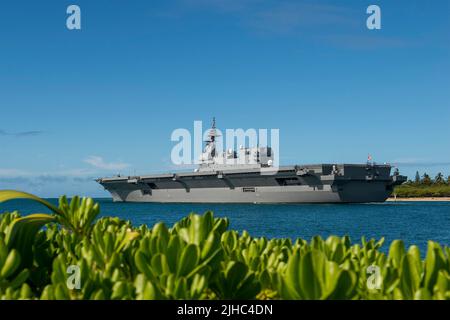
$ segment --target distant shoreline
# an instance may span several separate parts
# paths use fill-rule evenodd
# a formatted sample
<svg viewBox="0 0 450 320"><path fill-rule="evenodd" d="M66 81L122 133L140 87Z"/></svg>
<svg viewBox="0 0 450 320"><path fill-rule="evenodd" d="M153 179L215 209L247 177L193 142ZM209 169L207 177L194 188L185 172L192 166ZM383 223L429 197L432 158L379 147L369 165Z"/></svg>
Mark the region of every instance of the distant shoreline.
<svg viewBox="0 0 450 320"><path fill-rule="evenodd" d="M450 201L450 197L409 197L405 198L403 197L399 197L395 198L391 197L386 200L387 201L392 202L396 202L411 201L409 202L416 201L432 202L441 201Z"/></svg>

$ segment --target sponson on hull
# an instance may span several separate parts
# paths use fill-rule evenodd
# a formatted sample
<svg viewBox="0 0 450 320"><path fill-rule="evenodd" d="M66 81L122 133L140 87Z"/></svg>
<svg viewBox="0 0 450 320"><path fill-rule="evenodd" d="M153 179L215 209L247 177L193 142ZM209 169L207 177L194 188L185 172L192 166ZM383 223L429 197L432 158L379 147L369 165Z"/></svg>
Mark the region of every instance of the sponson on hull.
<svg viewBox="0 0 450 320"><path fill-rule="evenodd" d="M97 182L110 192L114 201L129 202L190 203L351 203L384 202L391 194L395 185L399 185L406 181L406 177L399 174L397 169L391 176L391 166L387 164L379 165L369 161L363 164L319 164L282 166L274 169L273 152L270 147L242 148L238 150L216 151L216 142L217 132L214 120L198 167L192 172L186 172L137 176L98 178Z"/></svg>

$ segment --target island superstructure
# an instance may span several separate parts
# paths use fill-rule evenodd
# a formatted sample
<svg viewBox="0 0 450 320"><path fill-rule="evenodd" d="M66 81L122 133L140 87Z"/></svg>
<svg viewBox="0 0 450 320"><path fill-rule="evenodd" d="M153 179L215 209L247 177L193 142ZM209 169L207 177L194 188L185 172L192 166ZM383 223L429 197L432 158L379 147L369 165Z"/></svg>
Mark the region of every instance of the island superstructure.
<svg viewBox="0 0 450 320"><path fill-rule="evenodd" d="M274 155L271 147L260 147L246 148L242 146L236 151L232 150L221 151L216 149L216 139L218 135L214 121L213 121L199 165L194 171L136 176L118 176L96 179L111 194L114 201L123 202L193 203L358 203L383 202L392 194L394 186L406 182L406 177L399 174L398 169L391 175L392 167L388 164L377 164L370 162L359 164L317 164L274 167Z"/></svg>

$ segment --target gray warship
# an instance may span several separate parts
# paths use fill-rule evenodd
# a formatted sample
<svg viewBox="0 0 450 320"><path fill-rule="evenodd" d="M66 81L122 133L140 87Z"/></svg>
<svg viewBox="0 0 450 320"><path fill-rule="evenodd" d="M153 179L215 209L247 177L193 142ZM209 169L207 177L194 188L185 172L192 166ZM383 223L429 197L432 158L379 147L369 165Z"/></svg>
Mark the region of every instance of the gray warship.
<svg viewBox="0 0 450 320"><path fill-rule="evenodd" d="M222 152L216 150L216 138L218 134L213 120L199 165L194 171L136 176L116 176L96 179L112 196L114 202L196 203L360 203L383 202L392 194L394 186L399 185L406 181L407 177L399 174L397 168L391 176L392 167L388 164L376 164L370 161L362 164L319 164L282 166L275 169L273 165L273 152L270 147L240 148L236 151L229 150Z"/></svg>

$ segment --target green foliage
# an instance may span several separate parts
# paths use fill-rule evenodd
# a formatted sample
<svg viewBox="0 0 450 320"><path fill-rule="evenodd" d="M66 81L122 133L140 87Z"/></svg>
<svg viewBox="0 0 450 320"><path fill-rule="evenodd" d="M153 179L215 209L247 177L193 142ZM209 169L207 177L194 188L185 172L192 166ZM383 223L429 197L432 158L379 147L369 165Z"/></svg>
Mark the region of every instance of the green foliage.
<svg viewBox="0 0 450 320"><path fill-rule="evenodd" d="M33 214L25 217L15 219L12 223L6 236L5 242L9 249L17 249L20 253L22 257L22 265L29 267L32 263L32 247L34 243L37 232L46 224L55 221L54 217L44 214Z"/></svg>
<svg viewBox="0 0 450 320"><path fill-rule="evenodd" d="M434 183L437 184L444 184L445 182L445 180L443 175L440 171L436 176L434 180Z"/></svg>
<svg viewBox="0 0 450 320"><path fill-rule="evenodd" d="M450 197L450 185L444 184L422 185L407 184L403 184L403 185L395 187L394 193L399 197L406 197L404 198L413 197Z"/></svg>
<svg viewBox="0 0 450 320"><path fill-rule="evenodd" d="M309 241L302 240L253 238L245 230L241 234L228 228L229 223L227 218L215 218L210 211L202 215L191 214L170 228L159 222L150 229L145 225L133 227L130 222L111 217L95 220L100 208L90 199L73 198L70 203L62 196L58 208L52 208L53 215L32 215L22 218L17 212L0 214L0 299L376 299L450 299L450 249L430 241L424 261L416 245L406 249L401 240L392 241L387 255L380 250L385 239L379 241L362 239L360 243L352 244L349 238L332 236L327 239L315 237ZM79 271L79 286L71 287L71 266ZM14 195L23 197L22 192L5 195L0 190L0 201L12 199ZM379 278L372 277L374 269L378 270ZM32 196L27 197L43 203Z"/></svg>
<svg viewBox="0 0 450 320"><path fill-rule="evenodd" d="M94 202L91 198L80 198L76 196L72 198L70 204L66 197L62 196L59 200L59 208L60 210L59 215L57 212L57 218L60 223L67 228L79 235L84 235L88 234L92 226L92 222L93 222L100 212L99 204Z"/></svg>
<svg viewBox="0 0 450 320"><path fill-rule="evenodd" d="M446 180L443 175L440 171L433 180L426 172L423 175L421 179L419 172L416 172L414 181L409 181L401 185L395 187L394 194L399 197L411 198L418 197L450 197L450 175Z"/></svg>
<svg viewBox="0 0 450 320"><path fill-rule="evenodd" d="M416 184L420 184L420 175L418 171L416 171L414 182Z"/></svg>
<svg viewBox="0 0 450 320"><path fill-rule="evenodd" d="M426 173L424 173L421 180L421 183L428 186L429 185L430 185L434 182L430 179L432 178Z"/></svg>

